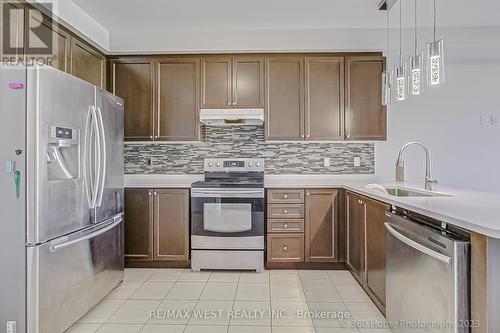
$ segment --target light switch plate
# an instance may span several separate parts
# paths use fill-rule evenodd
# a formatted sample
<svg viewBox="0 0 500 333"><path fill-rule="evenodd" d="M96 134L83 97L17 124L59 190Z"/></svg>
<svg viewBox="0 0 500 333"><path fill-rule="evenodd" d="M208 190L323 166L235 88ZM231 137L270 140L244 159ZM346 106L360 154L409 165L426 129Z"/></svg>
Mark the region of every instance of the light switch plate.
<svg viewBox="0 0 500 333"><path fill-rule="evenodd" d="M324 161L324 167L330 167L330 159L329 157L325 157L323 163Z"/></svg>
<svg viewBox="0 0 500 333"><path fill-rule="evenodd" d="M354 166L356 167L360 167L361 165L361 161L360 157L354 157Z"/></svg>

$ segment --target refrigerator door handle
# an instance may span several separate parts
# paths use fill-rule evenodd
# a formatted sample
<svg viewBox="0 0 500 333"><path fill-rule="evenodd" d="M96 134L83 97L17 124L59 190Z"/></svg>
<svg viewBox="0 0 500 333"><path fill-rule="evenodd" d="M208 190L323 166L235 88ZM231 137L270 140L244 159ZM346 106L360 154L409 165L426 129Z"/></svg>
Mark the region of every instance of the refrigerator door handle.
<svg viewBox="0 0 500 333"><path fill-rule="evenodd" d="M100 107L97 107L97 116L99 124L100 132L100 143L101 147L99 152L102 153L102 158L100 166L99 164L100 172L102 175L102 179L100 179L100 188L98 194L97 203L97 207L100 207L102 203L103 194L105 186L106 168L107 153L106 150L106 141L104 128L104 124L102 114Z"/></svg>
<svg viewBox="0 0 500 333"><path fill-rule="evenodd" d="M86 120L84 138L84 144L83 167L83 181L85 189L87 199L88 203L90 209L95 208L92 206L93 198L93 190L89 173L88 167L90 160L90 150L92 127L92 110L93 106L89 106L89 108Z"/></svg>
<svg viewBox="0 0 500 333"><path fill-rule="evenodd" d="M92 230L83 234L75 239L71 239L66 236L61 239L52 241L50 247L51 252L55 252L62 249L77 243L83 241L96 237L114 228L123 221L122 216L118 216L113 219L114 221L110 224L105 227L100 228L97 230Z"/></svg>
<svg viewBox="0 0 500 333"><path fill-rule="evenodd" d="M97 203L99 187L101 180L101 133L97 114L95 106L91 106L92 114L92 118L95 131L96 139L95 146L96 150L96 158L94 162L94 170L96 170L96 176L95 181L93 187L94 190L92 196L92 204L91 208L95 208Z"/></svg>

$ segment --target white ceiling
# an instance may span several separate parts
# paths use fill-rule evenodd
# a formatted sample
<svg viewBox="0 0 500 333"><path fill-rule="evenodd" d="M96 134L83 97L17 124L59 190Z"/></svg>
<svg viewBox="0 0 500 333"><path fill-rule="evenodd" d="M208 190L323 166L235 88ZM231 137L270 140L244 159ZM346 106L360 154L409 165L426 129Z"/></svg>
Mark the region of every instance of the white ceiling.
<svg viewBox="0 0 500 333"><path fill-rule="evenodd" d="M386 12L377 9L380 0L71 0L78 6L109 31L110 51L118 53L137 52L222 51L267 50L380 50L384 48L385 42ZM461 28L480 27L500 27L500 0L436 0L438 11L438 29L445 27ZM419 5L419 26L432 26L432 16L433 0L417 0ZM403 5L403 25L410 27L413 23L413 8L414 0L399 0ZM399 26L399 3L390 12L390 25L393 29Z"/></svg>
<svg viewBox="0 0 500 333"><path fill-rule="evenodd" d="M72 0L111 32L136 25L144 29L169 29L173 30L226 29L244 30L253 29L293 29L370 28L385 26L385 12L377 11L377 6L380 0ZM462 27L467 26L499 26L500 0L438 0L440 26ZM421 15L426 25L431 23L431 13L426 13L432 6L432 0L418 0L421 5ZM406 8L413 7L413 0L401 0ZM396 16L398 10L397 5L393 11Z"/></svg>

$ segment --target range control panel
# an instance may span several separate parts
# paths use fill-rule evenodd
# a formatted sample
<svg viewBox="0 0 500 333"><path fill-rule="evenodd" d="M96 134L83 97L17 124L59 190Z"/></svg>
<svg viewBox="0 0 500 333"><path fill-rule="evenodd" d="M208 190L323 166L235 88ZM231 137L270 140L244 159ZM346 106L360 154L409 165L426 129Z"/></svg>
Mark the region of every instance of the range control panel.
<svg viewBox="0 0 500 333"><path fill-rule="evenodd" d="M264 172L264 159L237 158L230 158L226 159L205 159L204 164L204 171L207 172Z"/></svg>

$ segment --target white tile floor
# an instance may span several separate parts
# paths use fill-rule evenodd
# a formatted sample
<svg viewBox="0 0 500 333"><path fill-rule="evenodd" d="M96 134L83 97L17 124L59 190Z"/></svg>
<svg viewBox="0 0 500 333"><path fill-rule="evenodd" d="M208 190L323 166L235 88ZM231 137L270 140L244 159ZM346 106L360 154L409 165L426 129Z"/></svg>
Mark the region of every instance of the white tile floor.
<svg viewBox="0 0 500 333"><path fill-rule="evenodd" d="M348 271L310 270L306 271L288 270L274 270L261 273L249 272L196 272L180 269L126 269L124 282L66 332L75 333L171 333L175 332L194 333L219 333L271 333L386 333L391 331L374 327L374 322L385 323L383 316ZM299 316L306 311L310 314L318 314L315 318ZM156 313L156 318L150 314Z"/></svg>

